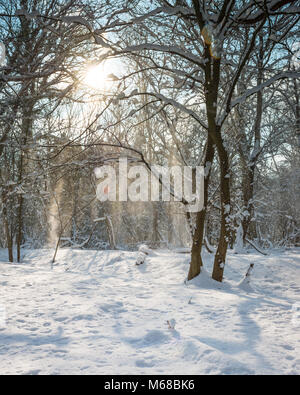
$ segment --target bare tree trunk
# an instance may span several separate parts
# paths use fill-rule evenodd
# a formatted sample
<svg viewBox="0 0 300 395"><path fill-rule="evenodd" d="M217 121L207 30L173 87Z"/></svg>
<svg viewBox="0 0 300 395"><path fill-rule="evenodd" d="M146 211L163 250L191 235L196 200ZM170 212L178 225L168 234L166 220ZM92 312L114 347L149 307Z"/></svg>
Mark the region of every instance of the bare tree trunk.
<svg viewBox="0 0 300 395"><path fill-rule="evenodd" d="M221 211L220 225L221 225L219 240L217 250L215 256L212 278L217 281L222 282L230 233L229 225L230 205L230 177L229 160L227 151L224 145L221 131L221 127L217 124L217 110L218 94L220 78L220 59L211 59L209 47L206 47L206 58L210 60L206 65L205 73L206 81L206 106L208 125L208 132L211 137L212 141L215 145L218 153L220 172L220 189Z"/></svg>
<svg viewBox="0 0 300 395"><path fill-rule="evenodd" d="M112 250L116 250L117 249L116 245L115 236L114 230L111 218L110 216L106 215L105 218L106 225L109 238L110 247Z"/></svg>
<svg viewBox="0 0 300 395"><path fill-rule="evenodd" d="M216 135L216 142L217 148L220 164L221 180L220 184L221 198L221 227L218 246L215 257L212 278L217 281L222 282L225 265L229 239L230 233L229 225L230 205L230 188L229 165L228 154L223 144L222 137L220 131Z"/></svg>
<svg viewBox="0 0 300 395"><path fill-rule="evenodd" d="M204 205L203 210L197 213L196 222L196 226L195 231L193 235L193 239L190 268L188 275L188 280L191 280L197 276L201 273L201 268L203 265L201 254L203 244L205 221L207 208L208 198L208 189L210 178L211 171L211 167L213 162L215 150L212 140L210 136L208 136L205 158L204 160L205 164L204 194Z"/></svg>
<svg viewBox="0 0 300 395"><path fill-rule="evenodd" d="M22 196L19 197L18 217L18 226L16 242L17 246L17 262L20 263L21 259L21 248L22 240L23 218L23 214L22 216L23 210L23 201L24 201Z"/></svg>
<svg viewBox="0 0 300 395"><path fill-rule="evenodd" d="M298 80L296 79L294 79L293 84L295 100L296 106L295 104L295 109L296 127L297 145L298 149L300 149L300 100L299 89Z"/></svg>
<svg viewBox="0 0 300 395"><path fill-rule="evenodd" d="M159 214L160 204L159 206L158 202L153 202L152 205L153 214L152 231L152 241L155 246L158 246L159 244L160 239L159 236Z"/></svg>
<svg viewBox="0 0 300 395"><path fill-rule="evenodd" d="M17 250L17 262L20 263L21 259L21 244L22 240L23 218L23 200L22 191L20 191L20 195L18 197L17 221L18 224L16 240ZM24 163L24 154L22 144L21 147L20 151L19 172L19 178L18 182L20 187L22 188L23 171ZM22 143L26 144L26 138L25 135L22 139Z"/></svg>
<svg viewBox="0 0 300 395"><path fill-rule="evenodd" d="M259 90L256 95L256 114L254 128L254 149L246 163L247 167L243 172L243 188L243 194L244 206L248 212L248 215L244 217L242 222L243 232L243 240L245 245L254 211L253 201L254 193L254 182L256 166L258 158L260 154L261 140L261 128L263 109L263 90ZM263 66L264 52L262 43L264 39L260 35L260 49L258 63L257 85L259 86L263 81ZM242 161L245 167L245 160Z"/></svg>
<svg viewBox="0 0 300 395"><path fill-rule="evenodd" d="M7 196L7 192L3 192L2 196L3 208L3 214L4 226L7 242L8 254L9 256L9 260L12 264L14 262L13 251L13 239L8 220L7 209L7 200L8 200Z"/></svg>
<svg viewBox="0 0 300 395"><path fill-rule="evenodd" d="M243 170L242 181L243 196L243 200L244 206L248 213L244 216L242 222L243 234L243 238L244 244L249 232L249 228L253 217L254 205L253 207L254 185L255 165Z"/></svg>
<svg viewBox="0 0 300 395"><path fill-rule="evenodd" d="M34 94L34 82L29 82L24 81L22 88L24 92L24 96L22 99L22 125L21 130L22 132L20 142L20 154L18 183L21 190L18 199L18 211L17 215L18 221L17 236L16 240L17 244L17 261L20 262L21 258L21 247L23 235L23 213L24 199L22 193L22 185L25 169L27 165L27 158L24 156L29 153L26 145L32 136L32 128L33 122L32 118L33 114L34 102L33 98ZM24 39L26 53L30 53L32 46L30 38L31 36L31 21L25 18L21 18L20 21L21 28ZM30 8L28 0L21 0L20 5L26 10ZM27 64L24 69L30 66Z"/></svg>

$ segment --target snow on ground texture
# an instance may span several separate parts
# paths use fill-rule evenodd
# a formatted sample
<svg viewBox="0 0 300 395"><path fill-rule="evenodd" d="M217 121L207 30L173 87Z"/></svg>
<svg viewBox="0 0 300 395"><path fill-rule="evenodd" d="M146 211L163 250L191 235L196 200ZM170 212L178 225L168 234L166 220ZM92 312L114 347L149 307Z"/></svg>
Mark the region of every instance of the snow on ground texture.
<svg viewBox="0 0 300 395"><path fill-rule="evenodd" d="M222 285L212 281L207 273L211 272L212 257L204 254L207 271L187 285L183 283L188 270L189 258L187 254L165 251L157 251L140 266L135 265L137 253L114 251L81 251L64 249L59 251L57 263L51 272L50 262L53 250L24 251L23 265L7 265L5 252L0 250L0 305L6 309L6 327L0 326L0 374L7 374L296 374L300 374L299 337L300 321L292 307L300 307L300 249L290 250L265 257L259 254L229 255L225 273L226 280ZM251 286L254 291L248 293L238 287L251 262L255 263ZM176 320L176 329L170 329L167 322L171 320Z"/></svg>

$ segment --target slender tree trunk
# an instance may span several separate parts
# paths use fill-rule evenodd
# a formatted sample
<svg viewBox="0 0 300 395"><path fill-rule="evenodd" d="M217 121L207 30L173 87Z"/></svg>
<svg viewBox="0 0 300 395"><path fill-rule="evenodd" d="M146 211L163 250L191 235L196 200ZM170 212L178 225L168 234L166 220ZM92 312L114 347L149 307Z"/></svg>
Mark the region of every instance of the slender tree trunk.
<svg viewBox="0 0 300 395"><path fill-rule="evenodd" d="M226 150L224 146L220 130L218 130L216 134L216 142L220 165L220 174L221 180L220 184L221 200L221 226L218 246L215 257L212 278L217 281L222 282L225 265L229 239L230 233L229 225L230 205L230 188L229 165L228 155Z"/></svg>
<svg viewBox="0 0 300 395"><path fill-rule="evenodd" d="M17 262L20 263L21 259L21 246L22 240L23 218L23 198L21 190L19 195L18 198L17 221L18 224L16 240L17 250ZM19 173L19 177L18 182L22 189L23 170L24 162L24 156L23 147L21 146L20 152ZM26 143L26 137L24 136L21 141L22 141L22 145ZM23 127L24 125L24 119L23 121Z"/></svg>
<svg viewBox="0 0 300 395"><path fill-rule="evenodd" d="M20 263L21 259L21 249L22 239L23 231L22 233L23 227L23 203L24 201L23 196L20 196L19 198L18 217L18 227L16 243L17 245L17 262Z"/></svg>
<svg viewBox="0 0 300 395"><path fill-rule="evenodd" d="M201 254L203 244L205 221L207 209L208 197L208 189L210 178L211 171L211 167L213 162L215 149L212 140L210 136L208 136L207 146L206 150L205 159L205 168L204 191L204 205L203 210L197 213L196 222L196 227L193 236L193 240L191 256L191 260L190 267L188 275L188 280L191 280L197 276L201 273L201 268L203 265Z"/></svg>
<svg viewBox="0 0 300 395"><path fill-rule="evenodd" d="M160 208L158 203L157 202L153 202L152 205L153 214L152 231L152 241L154 245L154 246L158 246L159 242L159 208Z"/></svg>
<svg viewBox="0 0 300 395"><path fill-rule="evenodd" d="M32 120L34 104L34 82L24 82L22 88L24 91L24 96L22 100L22 132L20 142L20 151L19 174L18 183L20 188L22 189L22 184L27 165L26 153L27 155L29 150L25 147L31 137L32 139L32 126L33 122ZM18 211L17 215L18 221L17 235L16 239L17 247L17 261L20 262L21 258L21 247L23 235L23 213L24 199L21 190L18 199ZM24 39L26 53L30 53L31 49L31 21L26 18L21 18L20 21L21 28ZM21 0L20 4L25 10L29 10L29 4L28 0ZM29 67L27 64L24 69Z"/></svg>
<svg viewBox="0 0 300 395"><path fill-rule="evenodd" d="M3 216L4 226L7 242L8 254L9 258L9 262L13 263L14 262L13 251L13 239L12 234L10 230L8 219L7 210L7 193L5 192L4 191L2 196L3 206Z"/></svg>
<svg viewBox="0 0 300 395"><path fill-rule="evenodd" d="M219 160L220 174L220 189L221 211L220 226L221 224L218 246L215 256L212 278L217 281L222 282L230 233L229 225L230 205L230 191L229 160L227 151L224 144L221 132L221 128L217 123L217 112L218 94L220 78L220 59L210 59L210 52L208 52L207 57L211 62L206 64L206 105L208 124L208 132L217 150Z"/></svg>
<svg viewBox="0 0 300 395"><path fill-rule="evenodd" d="M22 186L24 175L28 166L27 155L28 157L29 149L25 147L32 138L32 130L33 122L32 120L34 103L32 99L24 100L23 108L22 131L20 152L19 171L19 177L18 182L20 187L22 188ZM18 200L19 205L18 208L18 213L17 215L18 219L17 242L17 260L19 264L21 257L21 247L23 235L23 216L24 198L21 190ZM33 85L28 88L28 92L31 96L34 94Z"/></svg>
<svg viewBox="0 0 300 395"><path fill-rule="evenodd" d="M243 194L244 206L249 214L243 218L242 224L243 230L243 239L245 245L246 239L248 235L250 226L254 211L253 201L254 193L254 182L256 166L258 158L260 154L261 142L261 129L263 110L263 90L259 90L256 95L256 109L254 129L254 149L247 161L247 168L244 168L243 173ZM263 81L263 66L264 52L262 42L263 44L263 39L260 35L260 49L258 63L257 85L259 86ZM242 161L245 167L245 159Z"/></svg>
<svg viewBox="0 0 300 395"><path fill-rule="evenodd" d="M249 232L249 228L253 217L253 213L254 209L253 204L254 188L254 184L255 166L251 166L250 168L244 169L242 178L243 200L244 206L248 213L247 215L244 215L242 222L243 234L243 238L244 244Z"/></svg>
<svg viewBox="0 0 300 395"><path fill-rule="evenodd" d="M106 215L105 218L106 225L109 238L110 247L112 250L116 250L117 248L116 246L115 235L112 221L110 216Z"/></svg>
<svg viewBox="0 0 300 395"><path fill-rule="evenodd" d="M296 127L297 145L298 149L300 149L300 102L299 87L298 82L295 78L294 81L294 91L296 106L295 104L295 109Z"/></svg>

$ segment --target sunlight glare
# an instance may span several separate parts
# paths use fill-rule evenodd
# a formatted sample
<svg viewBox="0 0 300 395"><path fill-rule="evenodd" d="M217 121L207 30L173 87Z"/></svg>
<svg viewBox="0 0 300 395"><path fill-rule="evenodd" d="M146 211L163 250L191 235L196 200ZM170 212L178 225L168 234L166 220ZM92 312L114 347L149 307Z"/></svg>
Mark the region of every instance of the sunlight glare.
<svg viewBox="0 0 300 395"><path fill-rule="evenodd" d="M108 61L97 65L92 65L87 68L84 78L84 84L91 88L96 89L94 90L108 91L112 89L113 85L116 80L115 74L117 71L117 65L112 61Z"/></svg>

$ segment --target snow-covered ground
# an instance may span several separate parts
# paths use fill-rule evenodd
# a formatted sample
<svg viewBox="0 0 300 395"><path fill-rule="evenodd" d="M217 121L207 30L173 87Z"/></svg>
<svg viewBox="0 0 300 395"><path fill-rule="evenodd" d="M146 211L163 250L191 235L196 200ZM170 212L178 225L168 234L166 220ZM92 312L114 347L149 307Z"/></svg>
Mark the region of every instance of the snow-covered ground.
<svg viewBox="0 0 300 395"><path fill-rule="evenodd" d="M141 266L135 266L137 253L114 251L85 251L64 249L59 251L57 265L51 270L50 262L53 250L24 251L23 264L18 265L6 264L6 251L0 250L0 374L275 374L300 374L300 318L296 311L300 306L300 249L274 253L265 257L255 253L240 255L229 254L225 275L226 279L223 284L214 283L205 272L190 284L183 283L188 270L189 255L167 251L157 251ZM238 286L251 262L255 263L252 281L253 292L247 292ZM204 257L207 273L211 272L212 257L205 253ZM167 320L176 320L175 329L169 329Z"/></svg>

